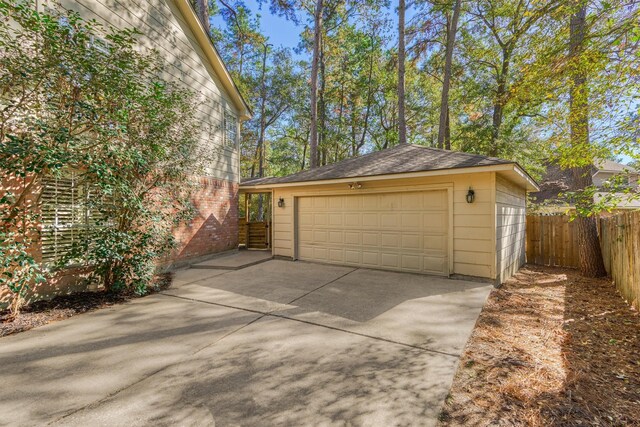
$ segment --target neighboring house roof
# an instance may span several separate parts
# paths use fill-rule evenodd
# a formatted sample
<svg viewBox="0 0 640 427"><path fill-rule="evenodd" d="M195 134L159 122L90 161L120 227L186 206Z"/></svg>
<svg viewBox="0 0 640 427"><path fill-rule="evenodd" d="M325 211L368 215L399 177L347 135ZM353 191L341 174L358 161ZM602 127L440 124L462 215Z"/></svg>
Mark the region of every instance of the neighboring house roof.
<svg viewBox="0 0 640 427"><path fill-rule="evenodd" d="M491 157L438 149L410 144L401 144L394 147L364 155L347 159L339 162L313 169L306 170L284 177L276 177L256 178L243 181L241 185L250 186L277 185L281 184L368 177L419 172L486 167L502 165L514 165L531 181L531 187L536 187L535 181L520 167L512 161Z"/></svg>
<svg viewBox="0 0 640 427"><path fill-rule="evenodd" d="M636 170L630 166L607 159L608 160L596 160L595 164L597 169L596 172L614 172L618 173L623 172L636 172Z"/></svg>
<svg viewBox="0 0 640 427"><path fill-rule="evenodd" d="M532 198L536 203L551 202L557 199L560 193L564 193L575 190L572 181L572 173L570 169L563 169L556 163L550 161L546 163L546 172L540 183L540 191L531 193ZM616 173L631 172L635 172L635 169L623 164L609 160L595 160L595 166L592 166L592 175L602 172ZM566 204L566 201L557 201Z"/></svg>
<svg viewBox="0 0 640 427"><path fill-rule="evenodd" d="M251 111L231 76L221 57L199 19L189 0L173 0L184 18L190 29L194 34L198 43L202 49L210 63L240 114L240 120L246 120L251 118Z"/></svg>

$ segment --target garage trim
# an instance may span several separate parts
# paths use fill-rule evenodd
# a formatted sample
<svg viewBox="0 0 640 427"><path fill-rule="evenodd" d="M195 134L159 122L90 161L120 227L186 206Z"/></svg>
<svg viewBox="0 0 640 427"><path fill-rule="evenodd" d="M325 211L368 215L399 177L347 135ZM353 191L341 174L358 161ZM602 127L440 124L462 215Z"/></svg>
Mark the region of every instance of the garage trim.
<svg viewBox="0 0 640 427"><path fill-rule="evenodd" d="M293 260L299 260L299 207L299 197L305 197L332 196L346 195L365 194L407 193L436 190L444 190L447 194L447 242L448 272L449 277L453 274L454 266L454 237L453 226L454 218L453 193L454 187L453 183L448 183L444 184L427 184L414 186L408 189L403 187L395 187L371 189L364 188L357 190L330 190L302 191L292 193L294 203L293 208Z"/></svg>

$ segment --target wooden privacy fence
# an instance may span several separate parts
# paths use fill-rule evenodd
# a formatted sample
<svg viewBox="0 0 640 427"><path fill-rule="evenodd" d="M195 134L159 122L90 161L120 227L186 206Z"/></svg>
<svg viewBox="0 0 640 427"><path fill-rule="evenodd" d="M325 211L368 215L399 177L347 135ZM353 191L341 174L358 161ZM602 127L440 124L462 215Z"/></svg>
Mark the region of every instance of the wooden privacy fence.
<svg viewBox="0 0 640 427"><path fill-rule="evenodd" d="M599 224L601 244L605 266L621 295L636 309L640 309L640 260L637 260L640 256L640 211L634 211L607 217L599 218Z"/></svg>
<svg viewBox="0 0 640 427"><path fill-rule="evenodd" d="M612 278L620 294L636 309L640 309L640 211L633 211L599 218L598 223L601 245L605 267ZM568 215L527 215L526 242L527 262L540 265L567 267L579 267L577 235L577 228Z"/></svg>
<svg viewBox="0 0 640 427"><path fill-rule="evenodd" d="M540 265L568 267L576 268L579 264L578 257L577 230L574 223L569 221L569 216L565 215L527 215L526 226L526 250L527 262Z"/></svg>

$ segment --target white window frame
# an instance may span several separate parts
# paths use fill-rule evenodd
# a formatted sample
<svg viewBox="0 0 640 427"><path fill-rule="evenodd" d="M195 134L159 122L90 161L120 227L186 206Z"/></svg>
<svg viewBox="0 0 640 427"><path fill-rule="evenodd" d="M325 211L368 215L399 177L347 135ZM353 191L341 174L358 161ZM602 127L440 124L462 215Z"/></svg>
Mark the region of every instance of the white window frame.
<svg viewBox="0 0 640 427"><path fill-rule="evenodd" d="M223 126L223 136L224 146L232 149L237 151L239 144L239 120L237 116L233 113L227 110L224 111ZM234 140L230 142L228 132L231 129L233 129L234 136ZM229 119L231 116L233 127L229 127Z"/></svg>

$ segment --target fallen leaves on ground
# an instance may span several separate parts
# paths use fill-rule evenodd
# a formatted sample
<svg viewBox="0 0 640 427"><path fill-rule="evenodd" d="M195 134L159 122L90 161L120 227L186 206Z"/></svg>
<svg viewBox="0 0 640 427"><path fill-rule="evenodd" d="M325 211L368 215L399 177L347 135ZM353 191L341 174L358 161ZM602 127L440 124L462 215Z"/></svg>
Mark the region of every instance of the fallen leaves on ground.
<svg viewBox="0 0 640 427"><path fill-rule="evenodd" d="M454 383L440 418L441 426L471 425L476 426L640 426L640 315L624 302L609 279L583 279L576 270L533 266L526 266L514 277L490 295L461 359Z"/></svg>

